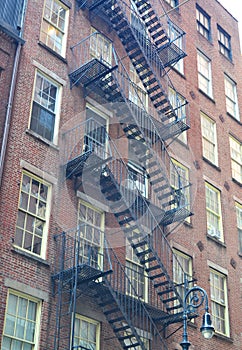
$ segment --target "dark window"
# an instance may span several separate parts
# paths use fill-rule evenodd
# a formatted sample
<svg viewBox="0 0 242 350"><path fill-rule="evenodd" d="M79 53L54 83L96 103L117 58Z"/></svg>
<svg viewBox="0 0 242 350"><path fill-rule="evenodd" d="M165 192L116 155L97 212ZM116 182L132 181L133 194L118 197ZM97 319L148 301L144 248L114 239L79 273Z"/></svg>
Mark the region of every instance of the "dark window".
<svg viewBox="0 0 242 350"><path fill-rule="evenodd" d="M219 49L220 53L221 53L230 60L232 60L231 42L231 38L229 34L218 25L218 39Z"/></svg>
<svg viewBox="0 0 242 350"><path fill-rule="evenodd" d="M211 35L210 20L210 16L201 8L197 5L196 8L196 12L197 28L198 32L204 36L207 40L211 40Z"/></svg>

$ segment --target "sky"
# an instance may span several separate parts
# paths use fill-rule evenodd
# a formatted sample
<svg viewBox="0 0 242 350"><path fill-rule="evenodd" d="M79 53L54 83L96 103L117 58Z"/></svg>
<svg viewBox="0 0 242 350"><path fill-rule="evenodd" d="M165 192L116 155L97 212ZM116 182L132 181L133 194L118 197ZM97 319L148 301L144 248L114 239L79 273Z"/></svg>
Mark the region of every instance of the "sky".
<svg viewBox="0 0 242 350"><path fill-rule="evenodd" d="M238 20L240 35L240 40L241 52L242 50L242 1L240 0L217 0Z"/></svg>

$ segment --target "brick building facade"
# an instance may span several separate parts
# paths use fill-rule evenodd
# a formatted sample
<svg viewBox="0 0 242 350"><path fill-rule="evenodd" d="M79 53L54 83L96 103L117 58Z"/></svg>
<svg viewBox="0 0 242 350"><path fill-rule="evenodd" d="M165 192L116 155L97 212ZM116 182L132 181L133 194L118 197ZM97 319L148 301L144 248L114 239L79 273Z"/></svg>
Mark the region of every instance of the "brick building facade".
<svg viewBox="0 0 242 350"><path fill-rule="evenodd" d="M236 350L241 349L242 324L239 311L241 307L242 207L242 131L241 126L242 94L242 65L237 22L217 0L192 0L185 2L174 0L131 1L65 0L21 1L14 0L3 3L4 12L0 20L0 91L3 102L0 107L1 185L0 220L1 273L0 284L0 329L2 350L51 349L104 349L181 350L183 309L185 291L197 284L207 291L215 332L212 340L205 340L199 331L203 312L203 306L188 311L188 330L191 349L212 350L216 348Z"/></svg>

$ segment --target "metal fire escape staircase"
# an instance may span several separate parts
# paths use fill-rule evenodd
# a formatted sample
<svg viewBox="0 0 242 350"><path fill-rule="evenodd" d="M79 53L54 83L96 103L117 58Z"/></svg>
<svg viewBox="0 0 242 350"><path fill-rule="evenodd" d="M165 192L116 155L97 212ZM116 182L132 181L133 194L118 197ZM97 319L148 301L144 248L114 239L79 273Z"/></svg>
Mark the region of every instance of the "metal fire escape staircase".
<svg viewBox="0 0 242 350"><path fill-rule="evenodd" d="M150 185L150 197L155 209L164 214L160 219L159 224L168 225L174 222L181 221L191 214L189 208L189 204L184 199L184 191L190 186L189 182L181 177L170 158L162 138L169 133L158 120L150 115L140 101L142 108L133 103L129 99L129 91L132 89L135 93L135 86L129 78L128 74L121 61L117 59L117 54L115 54L115 65L106 71L106 75L100 75L90 76L89 71L84 74L85 70L82 71L82 77L79 73L82 67L79 67L70 74L70 78L73 84L81 84L85 86L87 94L93 95L94 92L98 99L102 99L102 103L109 102L112 110L115 110L115 114L126 135L129 140L136 155L136 161L146 170ZM176 190L170 185L167 173L173 172L177 174L179 186ZM85 47L91 44L85 45L92 39L93 35L101 35L95 32L81 44ZM70 178L71 174L69 169L73 161L67 166L68 175ZM89 76L89 81L87 81L87 73ZM82 66L87 66L84 61ZM138 92L136 99L139 99Z"/></svg>
<svg viewBox="0 0 242 350"><path fill-rule="evenodd" d="M185 53L168 37L160 20L148 1L135 1L136 11L133 6L128 4L122 0L101 1L95 0L79 0L78 2L81 8L87 8L91 11L98 11L99 15L104 13L104 18L112 25L120 39L148 94L161 119L164 124L173 123L176 127L176 133L178 134L189 128L187 123L178 117L176 112L170 102L167 93L164 88L163 84L172 86L172 83L165 72L165 68L177 62L182 58L185 57ZM180 36L185 35L180 29ZM163 83L160 81L163 75Z"/></svg>
<svg viewBox="0 0 242 350"><path fill-rule="evenodd" d="M92 149L90 154L90 145L88 141L92 134L98 134L98 130L102 127L97 123L92 126L92 130L88 127L83 128L83 123L79 129L89 130L89 134L82 133L82 138L75 149L84 150L78 157L67 150L66 167L66 177L73 177L77 175L83 179L85 189L87 189L88 180L96 190L99 188L111 210L114 214L117 220L140 262L144 267L162 303L167 314L167 323L177 322L179 319L173 311L182 308L182 302L181 297L171 277L172 269L172 262L174 258L172 250L162 230L161 223L168 219L166 212L160 207L154 205L152 201L142 196L137 187L132 189L128 186L126 180L132 178L126 163L122 159L113 141L109 138L108 142L111 157L106 156L105 163L99 162L94 167L92 161L86 166L87 159L92 157L91 154L97 152L96 156L100 154L100 149L96 148ZM74 149L74 144L70 143L79 137L74 137L75 129L65 135L65 141L69 150ZM157 237L162 251L159 256L156 250L155 242ZM76 159L80 159L77 165ZM90 120L85 123L89 124Z"/></svg>
<svg viewBox="0 0 242 350"><path fill-rule="evenodd" d="M97 301L113 330L123 349L137 349L147 350L147 347L139 330L148 334L152 344L152 348L158 348L162 350L168 350L163 338L148 311L143 301L137 294L131 283L131 282L125 271L125 267L121 264L114 250L108 242L106 238L105 233L86 224L81 224L78 228L55 236L57 259L55 266L55 272L52 277L54 292L58 295L58 299L56 311L55 335L54 350L67 349L80 349L91 350L87 343L78 344L74 337L75 321L75 317L77 310L77 299L88 291L97 298ZM83 232L92 232L95 231L92 237L84 237ZM96 242L100 241L100 237L102 237L103 245L98 246Z"/></svg>

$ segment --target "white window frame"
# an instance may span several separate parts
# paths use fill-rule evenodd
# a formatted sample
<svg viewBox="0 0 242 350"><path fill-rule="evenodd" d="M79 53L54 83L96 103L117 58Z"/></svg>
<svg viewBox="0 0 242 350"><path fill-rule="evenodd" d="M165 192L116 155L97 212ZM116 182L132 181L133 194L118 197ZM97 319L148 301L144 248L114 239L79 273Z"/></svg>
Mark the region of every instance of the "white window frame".
<svg viewBox="0 0 242 350"><path fill-rule="evenodd" d="M80 235L81 243L79 248L80 250L80 263L85 263L95 268L102 269L103 267L103 257L104 235L105 215L103 211L93 206L89 203L79 198L78 207L78 224L80 231ZM100 220L100 224L98 227L93 221L93 215L91 218L88 213L95 215L95 219L98 216ZM80 215L81 206L85 208L85 218L81 218Z"/></svg>
<svg viewBox="0 0 242 350"><path fill-rule="evenodd" d="M224 335L228 337L230 336L229 324L228 305L227 277L226 275L210 267L210 283L211 305L211 313L213 320L213 325L215 329L215 332ZM215 285L214 280L214 276L218 279L216 280L222 282ZM222 311L223 315L220 315Z"/></svg>
<svg viewBox="0 0 242 350"><path fill-rule="evenodd" d="M37 350L39 347L38 343L39 341L40 324L41 320L40 321L41 307L41 301L34 297L16 291L11 289L8 290L6 307L2 340L2 345L1 350L16 350L14 343L19 342L23 344L29 344L33 350ZM17 315L16 309L13 310L13 302L10 306L10 300L11 296L15 297L17 302L16 306L18 307L21 300L27 302L27 307L29 307L29 303L33 303L36 304L36 315L35 319L28 318L29 314L24 316L24 315ZM34 334L32 340L26 338L27 335L30 335L31 332L29 328L28 333L25 327L25 340L20 334L16 335L18 327L16 326L24 327L22 326L28 324L33 327L32 330ZM10 328L7 324L8 315L10 316L12 325L14 329L15 334L9 334ZM5 344L9 347L4 347L4 339L10 338L10 344ZM16 321L17 317L23 320L21 321ZM11 344L11 347L8 346ZM11 308L11 310L8 309Z"/></svg>
<svg viewBox="0 0 242 350"><path fill-rule="evenodd" d="M135 328L137 333L140 337L144 344L146 350L149 350L150 348L150 341L152 341L151 334L143 329ZM136 343L136 341L135 337L133 338L129 339L124 339L124 342L126 346L128 346L132 344ZM142 350L141 346L135 346L135 349L138 350ZM124 334L128 336L130 333L126 331L125 332ZM124 325L125 327L125 324ZM131 348L132 350L132 347Z"/></svg>
<svg viewBox="0 0 242 350"><path fill-rule="evenodd" d="M185 124L186 123L187 109L187 103L185 98L175 90L173 88L169 87L169 99L173 108L174 108L176 114L178 118L178 120L182 120ZM182 132L178 137L179 140L184 143L187 144L187 132L186 130Z"/></svg>
<svg viewBox="0 0 242 350"><path fill-rule="evenodd" d="M34 86L32 100L32 105L30 118L29 125L29 129L35 134L39 137L44 140L48 143L52 143L57 145L58 141L58 137L60 117L60 113L61 97L62 87L59 83L37 69L36 72ZM53 134L51 139L47 138L43 135L33 126L34 120L34 104L36 104L36 107L41 111L49 113L49 115L52 115L54 120L52 131ZM54 100L54 97L52 102L54 106L53 110L48 107L48 103L51 107L51 98L50 94L45 94L44 85L45 83L49 83L51 87L52 86L56 88L56 96ZM42 90L37 87L37 82L40 77ZM41 114L38 117L38 123L41 118ZM43 119L46 116L43 114ZM47 122L44 120L44 124Z"/></svg>
<svg viewBox="0 0 242 350"><path fill-rule="evenodd" d="M148 95L137 73L135 68L131 62L130 63L130 72L129 76L131 80L131 82L129 85L129 100L141 108L146 108L144 109L148 110ZM140 66L136 67L139 68L139 67Z"/></svg>
<svg viewBox="0 0 242 350"><path fill-rule="evenodd" d="M89 348L91 349L90 345L90 341L93 346L94 346L95 350L100 350L100 330L101 332L100 322L97 321L88 317L86 317L76 313L75 316L75 321L74 334L72 335L74 339L74 346L76 346L80 345L84 347ZM81 333L80 334L81 329L78 330L77 321L82 322L86 322L88 326L87 333L87 338L88 339L83 340ZM90 326L94 326L96 330L95 337L95 341L92 340L88 338L90 334ZM77 336L77 331L79 331ZM77 342L75 341L78 340Z"/></svg>
<svg viewBox="0 0 242 350"><path fill-rule="evenodd" d="M225 90L226 106L226 110L229 115L233 117L237 120L240 121L239 109L238 102L237 92L236 83L229 77L225 74L224 77Z"/></svg>
<svg viewBox="0 0 242 350"><path fill-rule="evenodd" d="M45 0L45 3L43 11L42 25L41 26L40 41L57 53L63 57L65 57L66 53L67 33L68 24L69 18L69 9L61 2L57 0L48 0L51 1L51 6L49 9L47 5L47 1ZM53 8L53 7L57 5L59 7L57 15ZM62 10L65 14L64 19L59 15ZM44 26L48 26L47 32L44 31ZM63 26L57 24L63 22ZM56 23L52 20L55 19Z"/></svg>
<svg viewBox="0 0 242 350"><path fill-rule="evenodd" d="M106 64L111 67L112 63L112 49L113 45L110 39L105 36L97 31L94 27L91 27L90 48L90 56L91 58L95 58Z"/></svg>
<svg viewBox="0 0 242 350"><path fill-rule="evenodd" d="M202 142L203 154L204 158L208 159L209 161L217 166L218 166L218 149L217 140L216 123L204 113L200 111L201 119L202 140Z"/></svg>
<svg viewBox="0 0 242 350"><path fill-rule="evenodd" d="M126 294L134 297L138 296L132 291L134 291L137 293L140 298L146 302L148 302L148 276L146 272L145 271L145 266L141 264L140 264L139 260L134 251L128 239L126 237L126 274L128 277L131 283L131 285L128 284L127 287ZM132 232L133 236L138 234L138 230L136 230ZM142 288L142 292L140 296L138 292ZM142 276L142 281L141 278L141 274Z"/></svg>
<svg viewBox="0 0 242 350"><path fill-rule="evenodd" d="M180 285L185 282L184 281L184 273L186 274L188 281L188 282L192 280L192 266L193 262L192 261L192 257L175 248L173 248L173 279L174 283L178 285L177 288L182 299L183 301L185 294L185 285ZM188 288L192 287L190 283ZM175 311L177 312L181 311L179 309Z"/></svg>
<svg viewBox="0 0 242 350"><path fill-rule="evenodd" d="M223 242L224 239L223 234L222 218L221 201L221 192L215 187L209 183L205 181L205 195L206 203L207 225L207 232L208 236L215 238L219 241ZM211 197L208 197L208 193L209 195Z"/></svg>
<svg viewBox="0 0 242 350"><path fill-rule="evenodd" d="M173 8L178 6L179 0L165 0L172 8L173 6Z"/></svg>
<svg viewBox="0 0 242 350"><path fill-rule="evenodd" d="M14 246L31 254L46 259L46 252L50 213L51 189L51 184L36 176L24 170L22 174L20 191L19 195L18 216L16 226L15 241ZM39 188L40 192L43 188L47 189L47 195L45 199L38 191L34 192L33 184L37 188L36 183L39 183ZM30 249L28 249L24 246L27 235L31 236ZM35 239L40 240L41 244L40 252L38 253L34 250L37 250L36 246ZM20 231L24 232L21 241L21 246L18 242L18 238L17 234L20 235ZM24 179L27 180L27 178L31 179L29 183L24 184ZM23 221L24 228L20 223L22 221ZM31 226L32 231L29 230ZM30 227L31 221L33 221L31 225Z"/></svg>
<svg viewBox="0 0 242 350"><path fill-rule="evenodd" d="M242 183L242 143L235 139L234 137L230 136L229 138L230 144L231 164L232 174L232 178L239 182L240 183Z"/></svg>
<svg viewBox="0 0 242 350"><path fill-rule="evenodd" d="M127 165L128 167L130 178L126 179L125 178L124 186L129 189L132 190L139 190L142 196L146 198L148 198L148 180L147 175L144 169L140 166L131 161L129 161ZM141 183L139 177L143 180L144 180L144 183ZM136 179L132 177L136 175Z"/></svg>
<svg viewBox="0 0 242 350"><path fill-rule="evenodd" d="M197 27L197 31L202 35L208 40L210 41L211 39L211 34L210 17L200 6L196 5L196 15Z"/></svg>
<svg viewBox="0 0 242 350"><path fill-rule="evenodd" d="M181 30L173 23L168 26L168 32L169 38L177 47L183 51L184 51L184 35L181 35ZM182 57L177 63L173 65L173 68L177 70L180 74L184 75L184 60Z"/></svg>
<svg viewBox="0 0 242 350"><path fill-rule="evenodd" d="M102 119L103 120L105 124L104 127L106 131L105 130L105 135L108 134L109 128L109 116L99 109L95 107L91 104L87 103L86 106L86 120L88 120L88 109L89 111L94 113L94 116L97 115L97 119ZM102 144L100 141L102 140L97 140L96 145L95 147L95 139L91 137L90 138L91 141L93 141L94 149L93 148L94 153L98 155L101 159L106 159L108 156L108 141L106 137L104 135L105 139L105 143ZM85 135L88 139L88 135L86 135L86 129L85 131ZM99 120L96 121L99 122L102 126L102 124Z"/></svg>
<svg viewBox="0 0 242 350"><path fill-rule="evenodd" d="M201 91L202 91L211 98L213 98L212 83L211 61L209 58L204 55L201 51L197 50L197 55L198 75L198 86Z"/></svg>
<svg viewBox="0 0 242 350"><path fill-rule="evenodd" d="M178 190L179 189L178 178L178 174L182 175L181 176L180 179L181 183L181 187L182 189L184 185L184 189L182 194L184 197L184 204L186 208L186 209L190 211L190 198L189 177L189 168L188 168L178 161L173 158L171 158L173 165L170 171L170 182L171 186L174 190ZM190 222L190 217L186 218L186 222ZM182 207L182 202L181 205Z"/></svg>
<svg viewBox="0 0 242 350"><path fill-rule="evenodd" d="M239 254L242 255L242 204L235 202L236 215L237 223L238 236L239 248Z"/></svg>

